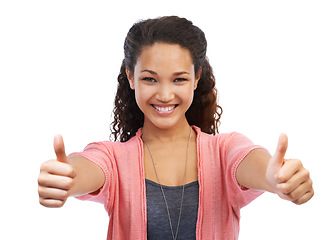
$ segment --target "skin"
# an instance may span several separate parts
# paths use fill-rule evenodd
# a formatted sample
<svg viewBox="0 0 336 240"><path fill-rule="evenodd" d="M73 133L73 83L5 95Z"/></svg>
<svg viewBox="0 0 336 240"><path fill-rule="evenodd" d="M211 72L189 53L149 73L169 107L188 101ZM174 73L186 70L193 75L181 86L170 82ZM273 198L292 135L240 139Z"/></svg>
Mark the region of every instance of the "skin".
<svg viewBox="0 0 336 240"><path fill-rule="evenodd" d="M196 72L189 52L181 46L162 43L157 43L152 46L144 48L139 57L133 73L127 69L127 74L130 86L135 92L136 100L139 107L144 113L143 137L150 147L157 169L161 184L169 186L176 186L184 184L184 174L187 145L191 129L185 117L185 113L190 106L193 98L193 92L196 88L201 71ZM242 187L271 192L286 200L291 201L296 204L302 204L313 198L314 192L308 170L304 168L301 161L296 159L284 159L288 144L288 137L282 133L279 138L277 150L272 156L267 151L259 149L254 150L249 153L238 167L236 174L237 181ZM77 155L67 156L65 152L64 143L61 135L56 135L54 141L54 148L57 159L49 160L41 165L40 174L38 178L38 189L41 205L48 207L62 207L69 196L74 196L97 192L104 184L105 177L103 172L98 166L84 158ZM188 152L187 183L198 180L196 145L196 134L193 130ZM148 150L144 144L145 160L145 170L146 178L156 182L157 180L151 159Z"/></svg>

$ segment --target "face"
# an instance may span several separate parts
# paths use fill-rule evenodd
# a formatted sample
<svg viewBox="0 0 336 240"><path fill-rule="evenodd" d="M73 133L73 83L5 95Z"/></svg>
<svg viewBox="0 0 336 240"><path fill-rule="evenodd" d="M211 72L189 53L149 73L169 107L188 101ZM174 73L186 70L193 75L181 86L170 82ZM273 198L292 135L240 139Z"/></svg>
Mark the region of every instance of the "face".
<svg viewBox="0 0 336 240"><path fill-rule="evenodd" d="M154 45L146 47L142 50L135 67L133 76L127 69L126 71L131 88L135 90L135 95L138 106L143 112L145 117L144 122L144 126L151 125L161 129L166 129L171 128L180 124L186 124L185 114L192 102L194 90L196 89L199 77L195 75L195 71L192 59L188 50L177 45L162 43L155 43Z"/></svg>

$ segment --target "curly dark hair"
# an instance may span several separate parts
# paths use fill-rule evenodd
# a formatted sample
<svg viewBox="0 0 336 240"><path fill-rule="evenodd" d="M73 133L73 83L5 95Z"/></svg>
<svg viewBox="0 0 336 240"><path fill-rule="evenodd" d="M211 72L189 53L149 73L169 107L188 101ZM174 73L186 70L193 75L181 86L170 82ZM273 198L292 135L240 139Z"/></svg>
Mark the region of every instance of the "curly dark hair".
<svg viewBox="0 0 336 240"><path fill-rule="evenodd" d="M215 135L218 131L222 109L217 103L217 90L215 87L215 79L212 68L206 56L207 42L203 31L197 27L189 20L175 16L169 16L145 20L134 24L129 31L124 43L124 57L118 78L118 86L113 110L114 120L110 126L111 131L110 140L125 142L135 135L138 129L143 126L144 120L144 115L136 103L134 91L130 88L126 72L126 67L133 75L137 60L143 48L147 46L151 46L155 43L159 42L173 44L177 44L189 51L192 57L196 76L200 68L202 69L201 76L194 94L193 102L186 113L186 117L189 124L197 126L204 132Z"/></svg>

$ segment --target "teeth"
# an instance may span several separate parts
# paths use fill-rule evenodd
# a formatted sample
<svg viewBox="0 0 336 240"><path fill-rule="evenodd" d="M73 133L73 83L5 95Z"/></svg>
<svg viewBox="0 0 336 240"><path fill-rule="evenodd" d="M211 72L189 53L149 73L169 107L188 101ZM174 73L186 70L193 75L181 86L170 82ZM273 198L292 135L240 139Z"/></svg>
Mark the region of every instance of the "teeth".
<svg viewBox="0 0 336 240"><path fill-rule="evenodd" d="M170 111L176 107L174 106L164 107L154 106L155 108L156 109L161 112L166 112Z"/></svg>

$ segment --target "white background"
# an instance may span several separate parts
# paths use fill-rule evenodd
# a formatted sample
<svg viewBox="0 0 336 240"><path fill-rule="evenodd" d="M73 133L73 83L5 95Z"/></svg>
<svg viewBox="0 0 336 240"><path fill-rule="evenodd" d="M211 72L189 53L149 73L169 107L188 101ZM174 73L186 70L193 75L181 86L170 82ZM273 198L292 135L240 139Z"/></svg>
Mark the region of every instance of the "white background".
<svg viewBox="0 0 336 240"><path fill-rule="evenodd" d="M208 40L208 55L216 76L220 104L223 108L221 132L236 131L242 132L255 142L274 152L279 134L285 131L289 137L288 158L299 158L310 171L316 194L310 202L302 206L298 206L267 193L242 210L240 239L336 239L334 218L336 213L334 188L336 116L335 112L336 48L336 9L334 1L301 1L297 0L271 1L126 1L76 1L72 0L48 1L27 1L5 0L0 3L0 101L1 107L0 142L1 152L0 239L106 239L108 218L102 205L70 199L62 209L48 209L38 205L37 178L41 162L54 158L52 143L54 134L61 133L64 137L67 152L80 151L91 141L108 140L110 119L116 87L116 79L123 56L123 42L127 32L133 23L141 19L166 15L178 15L190 19L205 32Z"/></svg>

